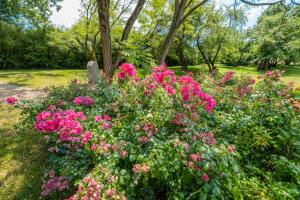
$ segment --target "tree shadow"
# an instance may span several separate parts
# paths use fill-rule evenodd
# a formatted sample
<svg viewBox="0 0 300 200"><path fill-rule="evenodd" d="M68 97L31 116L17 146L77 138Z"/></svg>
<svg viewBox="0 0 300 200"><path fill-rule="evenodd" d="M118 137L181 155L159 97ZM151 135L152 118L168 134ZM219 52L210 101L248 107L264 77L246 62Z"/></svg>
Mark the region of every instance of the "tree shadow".
<svg viewBox="0 0 300 200"><path fill-rule="evenodd" d="M39 195L41 191L41 187L44 167L46 163L47 159L44 141L33 129L26 129L26 131L17 133L13 125L16 120L16 115L18 115L14 109L7 109L2 105L0 105L1 110L0 117L1 117L0 124L0 165L1 165L0 172L0 199L29 199L39 199Z"/></svg>

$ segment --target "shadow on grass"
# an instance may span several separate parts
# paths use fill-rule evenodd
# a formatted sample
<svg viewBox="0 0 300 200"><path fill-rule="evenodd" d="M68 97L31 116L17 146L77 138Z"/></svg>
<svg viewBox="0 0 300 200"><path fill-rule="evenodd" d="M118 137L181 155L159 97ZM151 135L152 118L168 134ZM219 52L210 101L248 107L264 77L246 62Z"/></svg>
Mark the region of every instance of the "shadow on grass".
<svg viewBox="0 0 300 200"><path fill-rule="evenodd" d="M284 76L299 76L300 78L300 65L290 65L292 66L287 66L279 68L285 70Z"/></svg>
<svg viewBox="0 0 300 200"><path fill-rule="evenodd" d="M43 171L47 158L45 152L43 139L36 133L32 129L28 129L24 132L17 133L13 127L14 122L16 122L18 113L15 109L4 107L6 106L0 104L1 111L0 116L0 138L1 136L0 145L0 199L10 200L11 199L30 200L39 199L39 195L41 190Z"/></svg>

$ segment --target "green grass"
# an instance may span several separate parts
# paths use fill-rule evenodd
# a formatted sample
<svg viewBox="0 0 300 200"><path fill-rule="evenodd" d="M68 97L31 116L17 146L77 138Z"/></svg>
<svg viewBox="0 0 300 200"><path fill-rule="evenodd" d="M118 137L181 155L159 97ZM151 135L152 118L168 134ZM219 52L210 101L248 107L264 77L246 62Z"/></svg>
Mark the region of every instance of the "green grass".
<svg viewBox="0 0 300 200"><path fill-rule="evenodd" d="M265 74L266 71L259 71L261 72L256 71L256 67L254 66L237 66L239 67L233 66L226 66L221 64L217 64L218 68L220 72L233 71L238 75L246 74L255 77ZM295 65L291 66L278 68L285 71L282 78L285 82L289 82L291 81L295 82L296 87L300 88L300 65ZM190 66L188 67L188 71L197 72L207 72L207 67L206 65L203 65L199 66ZM177 67L170 67L176 71L176 73L180 75L184 73L185 72L180 71L180 67L176 66Z"/></svg>
<svg viewBox="0 0 300 200"><path fill-rule="evenodd" d="M14 127L19 120L19 111L12 106L6 105L0 102L0 167L0 199L8 200L13 199L27 200L38 199L40 194L43 174L46 165L47 153L43 140L36 132L31 129L24 132L18 133ZM36 89L42 88L46 86L54 86L63 85L74 79L85 81L86 79L86 70L0 70L0 82L8 83L24 87Z"/></svg>
<svg viewBox="0 0 300 200"><path fill-rule="evenodd" d="M42 139L32 130L28 130L24 132L16 132L14 126L18 121L19 111L13 107L0 103L0 138L1 136L0 145L0 199L11 200L11 199L30 200L39 198L41 184L45 163L46 165L46 150L44 148Z"/></svg>
<svg viewBox="0 0 300 200"><path fill-rule="evenodd" d="M36 89L41 88L47 86L56 86L65 84L74 79L77 79L82 81L86 80L87 74L86 70L0 70L0 82L3 82L21 86L26 87L28 87Z"/></svg>

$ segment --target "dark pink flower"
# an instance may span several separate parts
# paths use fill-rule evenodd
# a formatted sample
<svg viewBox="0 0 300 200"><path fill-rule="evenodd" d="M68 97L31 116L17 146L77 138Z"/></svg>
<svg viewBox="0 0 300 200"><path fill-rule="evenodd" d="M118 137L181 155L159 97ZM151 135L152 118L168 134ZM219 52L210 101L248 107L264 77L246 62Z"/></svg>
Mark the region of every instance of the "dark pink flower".
<svg viewBox="0 0 300 200"><path fill-rule="evenodd" d="M49 105L48 108L48 110L53 112L54 110L55 112L56 107L53 105Z"/></svg>
<svg viewBox="0 0 300 200"><path fill-rule="evenodd" d="M107 115L104 115L104 119L107 121L111 121L111 117Z"/></svg>
<svg viewBox="0 0 300 200"><path fill-rule="evenodd" d="M113 197L115 196L116 192L114 189L109 189L107 192L107 196L110 197L114 198Z"/></svg>
<svg viewBox="0 0 300 200"><path fill-rule="evenodd" d="M120 157L123 158L127 157L128 153L127 151L123 150L122 150L120 154Z"/></svg>
<svg viewBox="0 0 300 200"><path fill-rule="evenodd" d="M110 128L110 124L106 122L104 122L102 126L104 130L108 130Z"/></svg>
<svg viewBox="0 0 300 200"><path fill-rule="evenodd" d="M145 136L142 137L138 139L140 143L145 144L149 142L149 138Z"/></svg>
<svg viewBox="0 0 300 200"><path fill-rule="evenodd" d="M117 75L119 79L119 80L123 80L127 77L133 77L137 82L137 73L135 68L132 64L126 63L124 63L119 67L120 71Z"/></svg>
<svg viewBox="0 0 300 200"><path fill-rule="evenodd" d="M10 96L11 97L7 97L5 100L7 104L14 105L16 104L18 100L14 97Z"/></svg>
<svg viewBox="0 0 300 200"><path fill-rule="evenodd" d="M91 147L91 150L94 151L97 149L97 145L93 144Z"/></svg>
<svg viewBox="0 0 300 200"><path fill-rule="evenodd" d="M235 151L235 147L233 145L229 145L228 148L227 148L230 153Z"/></svg>
<svg viewBox="0 0 300 200"><path fill-rule="evenodd" d="M82 105L89 106L93 105L94 102L92 97L88 96L78 96L80 97L76 97L73 101L74 104L77 105Z"/></svg>
<svg viewBox="0 0 300 200"><path fill-rule="evenodd" d="M227 71L225 75L221 80L220 82L221 84L225 84L225 83L233 78L235 74L235 72L231 71Z"/></svg>
<svg viewBox="0 0 300 200"><path fill-rule="evenodd" d="M90 140L92 136L92 132L88 131L87 130L83 138L82 143L85 144Z"/></svg>
<svg viewBox="0 0 300 200"><path fill-rule="evenodd" d="M95 120L97 122L99 122L103 120L102 116L96 115Z"/></svg>
<svg viewBox="0 0 300 200"><path fill-rule="evenodd" d="M271 71L267 71L266 74L266 76L272 76L273 74L273 72Z"/></svg>
<svg viewBox="0 0 300 200"><path fill-rule="evenodd" d="M205 182L208 182L210 179L208 174L204 173L202 176L202 180Z"/></svg>

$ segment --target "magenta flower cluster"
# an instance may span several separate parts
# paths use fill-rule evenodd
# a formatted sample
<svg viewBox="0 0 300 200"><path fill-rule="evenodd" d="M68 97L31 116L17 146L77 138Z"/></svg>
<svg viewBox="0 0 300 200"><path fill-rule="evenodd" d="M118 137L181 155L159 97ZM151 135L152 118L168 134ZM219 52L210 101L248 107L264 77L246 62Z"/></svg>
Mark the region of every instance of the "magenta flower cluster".
<svg viewBox="0 0 300 200"><path fill-rule="evenodd" d="M58 134L61 141L69 141L73 143L76 142L81 142L86 143L91 137L91 132L87 131L87 132L83 134L83 127L80 121L86 120L86 117L83 112L76 112L73 110L69 110L65 111L60 111L54 112L48 111L44 111L38 114L36 118L37 122L35 123L35 127L37 131L45 133L56 133Z"/></svg>
<svg viewBox="0 0 300 200"><path fill-rule="evenodd" d="M68 198L67 200L92 200L111 199L126 200L127 198L122 194L118 194L117 190L111 187L111 185L115 182L116 178L115 176L110 176L110 177L108 182L110 186L107 190L105 187L105 184L95 178L88 176L87 176L83 178L83 183L79 184L78 190L77 190L76 194ZM102 179L105 179L105 176L103 175Z"/></svg>
<svg viewBox="0 0 300 200"><path fill-rule="evenodd" d="M84 189L82 184L79 185L78 189L77 194L76 194L71 197L67 199L70 200L97 200L101 199L102 193L102 191L104 187L105 186L96 179L97 178L92 178L88 176L84 178L83 179L83 183L86 184L88 189L87 190L85 194L80 198L79 199L78 194L83 192Z"/></svg>
<svg viewBox="0 0 300 200"><path fill-rule="evenodd" d="M214 133L211 131L207 133L205 132L203 132L197 135L193 135L192 138L193 142L194 141L198 140L203 141L201 142L205 144L216 145L216 141Z"/></svg>
<svg viewBox="0 0 300 200"><path fill-rule="evenodd" d="M73 100L73 103L76 105L82 105L89 106L93 105L94 102L92 97L88 96L79 96L77 97Z"/></svg>
<svg viewBox="0 0 300 200"><path fill-rule="evenodd" d="M140 143L144 144L148 143L151 138L154 137L158 130L153 124L149 123L145 125L144 125L143 129L146 133L146 136L143 136L138 139ZM136 126L136 130L138 130L137 128Z"/></svg>
<svg viewBox="0 0 300 200"><path fill-rule="evenodd" d="M102 116L98 115L95 117L95 121L101 124L103 129L106 130L110 129L110 124L109 122L111 121L111 117L107 115Z"/></svg>
<svg viewBox="0 0 300 200"><path fill-rule="evenodd" d="M236 90L238 95L241 97L243 97L248 94L251 93L252 89L253 89L253 85L254 85L256 81L253 79L249 77L249 78L245 80L244 79L245 83L239 86L238 86Z"/></svg>
<svg viewBox="0 0 300 200"><path fill-rule="evenodd" d="M7 97L5 100L6 103L11 105L15 105L16 104L18 100L14 97L10 96L11 97Z"/></svg>
<svg viewBox="0 0 300 200"><path fill-rule="evenodd" d="M182 86L181 87L181 91L182 97L184 102L188 102L193 97L200 100L201 102L205 104L206 111L209 113L216 107L216 102L213 98L213 97L207 94L202 91L199 83L195 81L192 77L188 76L183 76L181 77L180 77L179 81Z"/></svg>
<svg viewBox="0 0 300 200"><path fill-rule="evenodd" d="M137 73L135 68L132 64L126 63L124 63L119 67L120 71L117 75L117 76L119 79L120 80L124 80L128 77L132 77L136 79L134 80L138 80L137 75Z"/></svg>
<svg viewBox="0 0 300 200"><path fill-rule="evenodd" d="M174 85L176 82L176 77L173 70L168 70L165 64L163 64L161 65L153 68L152 72L150 75L150 77L145 78L144 83L146 89L144 93L146 94L144 95L151 95L152 93L159 85L163 87L170 95L175 95L176 93L176 89L175 91Z"/></svg>
<svg viewBox="0 0 300 200"><path fill-rule="evenodd" d="M146 164L136 164L134 165L133 166L132 170L135 174L142 173L148 173L150 171L150 167Z"/></svg>
<svg viewBox="0 0 300 200"><path fill-rule="evenodd" d="M52 169L49 173L45 174L46 179L47 177L50 179L43 183L42 187L42 191L41 196L45 197L49 195L56 190L60 191L64 191L65 189L69 189L69 185L68 180L66 177L62 176L56 176L55 172Z"/></svg>
<svg viewBox="0 0 300 200"><path fill-rule="evenodd" d="M234 78L235 72L231 71L227 71L224 77L221 79L220 83L224 85L226 82L232 80L233 76Z"/></svg>

